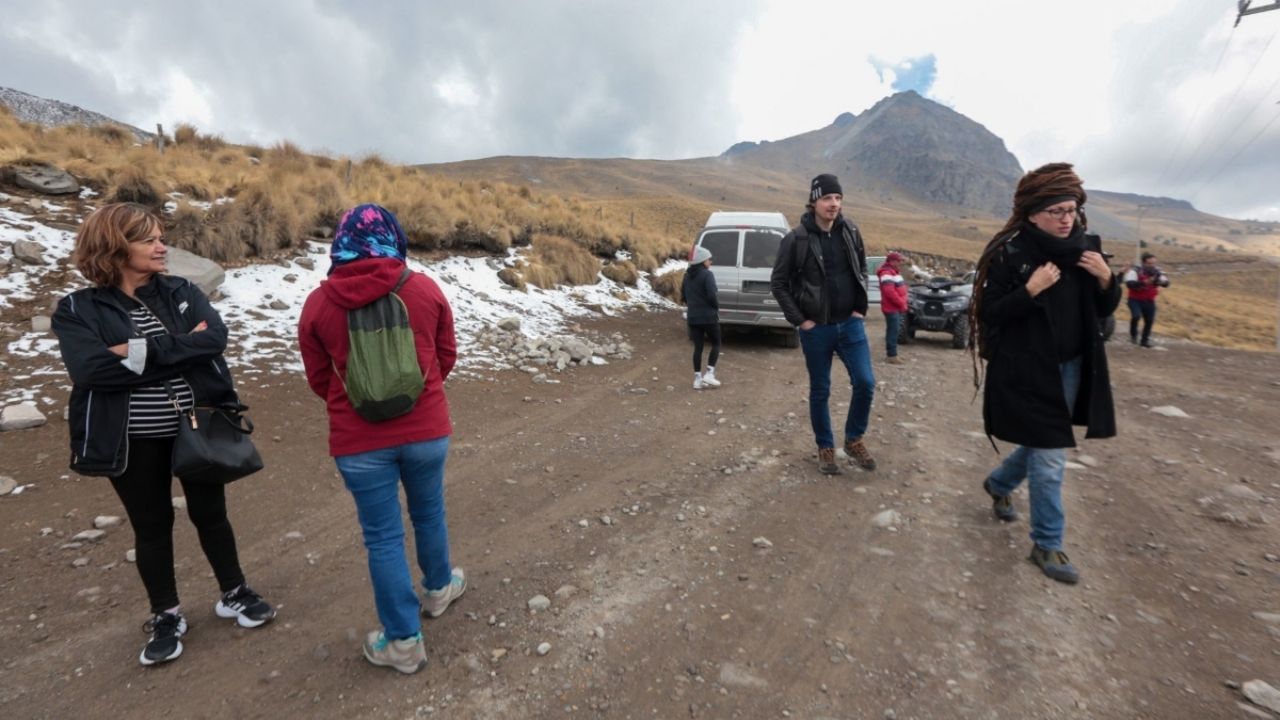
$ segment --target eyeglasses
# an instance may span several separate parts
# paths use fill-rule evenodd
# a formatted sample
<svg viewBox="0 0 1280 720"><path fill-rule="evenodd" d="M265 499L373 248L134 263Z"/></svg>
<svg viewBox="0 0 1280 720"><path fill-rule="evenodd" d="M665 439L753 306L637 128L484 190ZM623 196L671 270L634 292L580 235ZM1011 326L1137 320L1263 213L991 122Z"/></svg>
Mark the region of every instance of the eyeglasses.
<svg viewBox="0 0 1280 720"><path fill-rule="evenodd" d="M1061 220L1068 217L1074 218L1078 214L1079 208L1073 208L1065 209L1061 208L1055 208L1042 211L1055 220Z"/></svg>

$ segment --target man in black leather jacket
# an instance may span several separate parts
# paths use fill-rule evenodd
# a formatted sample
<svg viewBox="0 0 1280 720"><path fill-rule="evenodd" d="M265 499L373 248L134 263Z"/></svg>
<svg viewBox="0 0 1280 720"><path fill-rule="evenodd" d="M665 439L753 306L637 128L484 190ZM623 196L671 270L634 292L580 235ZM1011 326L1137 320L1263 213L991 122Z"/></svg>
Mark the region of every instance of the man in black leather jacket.
<svg viewBox="0 0 1280 720"><path fill-rule="evenodd" d="M820 472L833 475L842 473L835 459L834 439L828 404L831 388L832 357L838 355L848 371L852 386L852 396L844 430L844 452L865 470L874 470L877 465L862 440L868 425L875 384L864 321L868 306L866 255L859 229L841 214L843 193L836 175L821 174L811 181L809 203L799 225L782 240L771 276L771 290L787 320L797 327L810 380L809 404L810 418L818 450Z"/></svg>

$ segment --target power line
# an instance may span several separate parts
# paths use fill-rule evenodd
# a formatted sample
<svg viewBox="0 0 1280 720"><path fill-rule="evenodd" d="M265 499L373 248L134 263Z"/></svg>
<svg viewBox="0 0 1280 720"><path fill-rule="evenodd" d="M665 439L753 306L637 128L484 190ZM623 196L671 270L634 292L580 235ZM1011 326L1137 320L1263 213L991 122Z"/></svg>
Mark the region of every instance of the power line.
<svg viewBox="0 0 1280 720"><path fill-rule="evenodd" d="M1210 156L1205 158L1199 165L1195 167L1194 171L1186 174L1185 179L1191 179L1208 164L1214 154L1223 149L1243 126L1256 114L1258 110L1265 106L1262 102L1252 108L1227 134L1224 139ZM1271 97L1273 93L1280 85L1280 76L1278 76L1271 86L1263 95L1263 97Z"/></svg>
<svg viewBox="0 0 1280 720"><path fill-rule="evenodd" d="M1223 118L1228 109L1232 107L1235 101L1252 76L1254 72L1261 62L1279 31L1276 32L1267 41L1262 51L1257 57L1243 80L1237 87L1231 97L1223 107ZM1184 172L1191 168L1191 164L1207 141L1215 133L1207 132L1202 134L1199 142L1193 150L1187 157L1187 163L1183 168L1183 172L1175 174L1175 179L1187 179L1194 176L1194 172L1189 174ZM1232 134L1228 134L1224 140L1210 157L1230 141ZM1194 168L1198 170L1209 160L1207 159ZM1246 119L1251 117L1257 106L1246 115ZM1176 182L1171 181L1171 184L1176 185Z"/></svg>
<svg viewBox="0 0 1280 720"><path fill-rule="evenodd" d="M1185 141L1186 137L1203 107L1206 97L1202 94L1199 102L1184 128L1177 142L1171 150L1164 167L1155 184L1159 187L1167 175L1173 161ZM1210 78L1209 85L1212 85L1217 75L1234 36L1234 26L1223 47Z"/></svg>
<svg viewBox="0 0 1280 720"><path fill-rule="evenodd" d="M1228 167L1255 141L1260 137L1278 120L1280 120L1280 109L1270 120L1216 171L1193 193L1193 197L1197 196Z"/></svg>

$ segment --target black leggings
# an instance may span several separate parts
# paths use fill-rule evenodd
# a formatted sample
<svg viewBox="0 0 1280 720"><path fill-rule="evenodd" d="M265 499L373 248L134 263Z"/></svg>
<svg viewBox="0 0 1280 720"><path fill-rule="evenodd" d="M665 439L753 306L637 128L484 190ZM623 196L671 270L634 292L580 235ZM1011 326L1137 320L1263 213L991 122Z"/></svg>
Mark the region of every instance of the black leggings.
<svg viewBox="0 0 1280 720"><path fill-rule="evenodd" d="M701 357L704 345L704 338L711 338L711 350L707 360L707 366L715 367L721 347L721 329L719 323L707 323L705 324L689 324L689 337L694 342L693 361L693 367L696 373L701 371Z"/></svg>
<svg viewBox="0 0 1280 720"><path fill-rule="evenodd" d="M173 530L175 517L171 493L172 481L171 466L172 438L141 438L130 436L127 471L110 481L124 506L135 535L136 565L148 595L152 613L158 613L179 605L174 566ZM187 513L196 528L201 546L213 570L222 592L233 590L245 581L238 559L234 534L226 513L225 486L220 484L190 483L180 480L187 502Z"/></svg>

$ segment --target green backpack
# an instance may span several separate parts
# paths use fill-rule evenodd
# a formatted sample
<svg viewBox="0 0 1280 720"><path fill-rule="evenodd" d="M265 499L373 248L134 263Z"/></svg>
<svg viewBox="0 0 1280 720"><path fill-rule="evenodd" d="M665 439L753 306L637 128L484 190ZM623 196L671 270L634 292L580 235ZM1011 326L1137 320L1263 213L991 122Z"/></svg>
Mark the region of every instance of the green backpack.
<svg viewBox="0 0 1280 720"><path fill-rule="evenodd" d="M380 422L404 415L412 411L424 388L425 378L418 360L414 335L410 324L406 305L397 294L413 273L406 267L396 285L390 293L365 306L347 311L350 350L347 359L347 374L344 385L348 397L357 414L369 422Z"/></svg>

